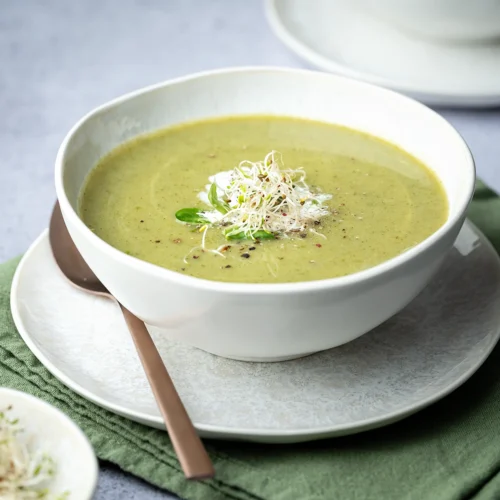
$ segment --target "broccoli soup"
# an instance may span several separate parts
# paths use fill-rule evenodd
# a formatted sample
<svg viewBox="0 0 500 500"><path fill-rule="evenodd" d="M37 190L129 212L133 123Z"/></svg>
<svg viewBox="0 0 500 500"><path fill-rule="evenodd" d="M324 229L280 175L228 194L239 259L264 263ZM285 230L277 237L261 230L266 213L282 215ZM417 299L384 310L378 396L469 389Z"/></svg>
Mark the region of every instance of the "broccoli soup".
<svg viewBox="0 0 500 500"><path fill-rule="evenodd" d="M342 276L374 266L403 252L427 238L445 222L448 211L447 198L438 179L426 166L404 151L375 137L348 128L288 117L242 116L192 122L139 137L118 147L103 158L89 174L80 197L80 214L87 226L105 241L127 254L186 275L225 282L272 283L317 280Z"/></svg>

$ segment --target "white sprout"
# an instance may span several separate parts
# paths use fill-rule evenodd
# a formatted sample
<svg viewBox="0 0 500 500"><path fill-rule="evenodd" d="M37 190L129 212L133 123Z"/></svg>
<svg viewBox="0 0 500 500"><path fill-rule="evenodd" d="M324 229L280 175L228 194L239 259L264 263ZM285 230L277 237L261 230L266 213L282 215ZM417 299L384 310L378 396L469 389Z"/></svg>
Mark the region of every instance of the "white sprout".
<svg viewBox="0 0 500 500"><path fill-rule="evenodd" d="M5 500L60 500L68 498L68 493L60 495L52 495L47 486L56 471L55 463L51 457L39 450L34 452L30 451L25 439L21 439L22 430L18 421L9 419L8 411L12 408L8 408L6 411L0 412L0 499Z"/></svg>
<svg viewBox="0 0 500 500"><path fill-rule="evenodd" d="M227 212L222 214L219 210L204 211L203 216L214 226L224 227L224 233L229 239L239 234L251 239L257 231L265 231L280 237L303 231L320 218L330 214L329 208L323 203L332 198L332 195L315 192L306 184L306 173L302 168L294 169L284 169L281 154L276 151L270 151L262 162L242 161L239 166L228 172L222 172L210 178L211 182L216 184L218 198L227 208ZM199 197L207 203L211 183Z"/></svg>
<svg viewBox="0 0 500 500"><path fill-rule="evenodd" d="M205 191L199 193L199 198L213 209L196 212L204 223L200 229L203 233L201 245L193 248L184 258L184 263L188 263L187 258L195 251L209 252L224 257L225 244L216 249L208 249L205 244L207 232L210 227L222 227L225 237L229 240L285 237L308 230L326 239L324 235L314 230L311 226L319 223L319 219L331 213L329 207L323 204L333 196L312 190L306 182L306 174L303 168L291 169L284 169L281 153L272 150L262 161L257 162L243 161L231 171L221 172L211 177ZM197 209L186 209L191 212Z"/></svg>

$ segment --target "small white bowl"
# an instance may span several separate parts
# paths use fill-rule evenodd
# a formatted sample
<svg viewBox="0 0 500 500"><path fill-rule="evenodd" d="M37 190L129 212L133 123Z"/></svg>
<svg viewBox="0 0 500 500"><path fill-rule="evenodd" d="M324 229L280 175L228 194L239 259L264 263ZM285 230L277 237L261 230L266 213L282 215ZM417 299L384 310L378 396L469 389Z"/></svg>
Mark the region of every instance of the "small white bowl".
<svg viewBox="0 0 500 500"><path fill-rule="evenodd" d="M211 71L173 80L126 95L96 109L79 121L65 138L57 156L55 176L57 194L65 221L76 245L94 272L117 299L148 324L164 328L167 335L215 354L231 358L258 361L270 361L298 357L346 343L369 331L399 311L419 293L432 277L451 248L463 223L474 188L475 168L469 149L454 128L439 115L416 101L382 88L329 74L302 70L261 67ZM396 144L419 158L435 172L444 185L449 203L449 216L445 224L427 239L408 251L375 267L343 277L309 282L270 284L246 284L215 282L186 276L131 257L110 246L86 227L77 213L77 201L85 178L100 157L118 145L140 134L190 120L236 114L272 114L307 118L343 125L375 135Z"/></svg>
<svg viewBox="0 0 500 500"><path fill-rule="evenodd" d="M61 494L66 491L70 492L68 500L90 500L95 490L98 476L98 465L92 447L87 438L75 423L62 412L45 402L35 397L22 392L6 388L0 388L0 412L12 405L9 415L14 419L19 419L19 425L25 430L20 437L26 441L32 450L47 452L56 464L57 471L49 487L52 494Z"/></svg>

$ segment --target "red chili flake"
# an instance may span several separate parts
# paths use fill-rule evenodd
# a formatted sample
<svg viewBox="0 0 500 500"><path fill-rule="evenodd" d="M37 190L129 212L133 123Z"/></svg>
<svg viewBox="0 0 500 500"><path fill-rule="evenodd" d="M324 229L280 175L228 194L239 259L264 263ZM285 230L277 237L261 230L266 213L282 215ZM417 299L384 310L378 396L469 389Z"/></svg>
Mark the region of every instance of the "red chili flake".
<svg viewBox="0 0 500 500"><path fill-rule="evenodd" d="M229 245L224 246L222 249L221 247L221 252L225 252L232 247Z"/></svg>
<svg viewBox="0 0 500 500"><path fill-rule="evenodd" d="M194 254L193 259L197 259L200 257L196 255L195 256Z"/></svg>
<svg viewBox="0 0 500 500"><path fill-rule="evenodd" d="M181 243L182 240L179 238L177 238L172 241L177 244L180 243Z"/></svg>
<svg viewBox="0 0 500 500"><path fill-rule="evenodd" d="M287 216L287 213L282 213L282 216Z"/></svg>
<svg viewBox="0 0 500 500"><path fill-rule="evenodd" d="M323 247L322 246L320 243L316 243L315 246L319 248Z"/></svg>

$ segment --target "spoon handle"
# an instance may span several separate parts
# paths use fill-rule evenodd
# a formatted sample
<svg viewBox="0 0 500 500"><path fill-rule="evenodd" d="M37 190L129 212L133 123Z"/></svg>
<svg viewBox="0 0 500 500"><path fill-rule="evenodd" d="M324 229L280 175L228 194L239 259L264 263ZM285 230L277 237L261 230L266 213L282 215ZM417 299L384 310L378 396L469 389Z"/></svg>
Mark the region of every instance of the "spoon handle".
<svg viewBox="0 0 500 500"><path fill-rule="evenodd" d="M215 473L210 459L190 419L151 337L144 323L121 304L121 309L148 379L180 463L187 479L202 479L214 477Z"/></svg>

